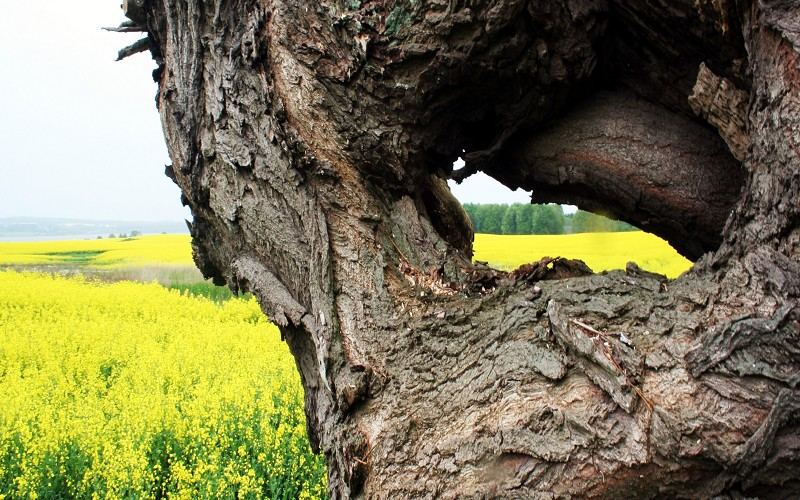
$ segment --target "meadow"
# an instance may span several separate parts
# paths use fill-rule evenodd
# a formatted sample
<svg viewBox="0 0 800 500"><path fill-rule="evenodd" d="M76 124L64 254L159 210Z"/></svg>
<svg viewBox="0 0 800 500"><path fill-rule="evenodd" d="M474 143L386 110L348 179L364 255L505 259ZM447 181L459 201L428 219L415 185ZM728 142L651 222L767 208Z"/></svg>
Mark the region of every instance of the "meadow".
<svg viewBox="0 0 800 500"><path fill-rule="evenodd" d="M15 498L314 498L325 497L325 460L311 452L305 431L302 389L294 363L275 326L269 323L252 297L232 297L228 290L204 282L192 263L189 236L160 235L121 239L0 244L0 280L0 444L0 500ZM691 265L660 239L642 232L539 236L475 235L475 258L506 270L548 255L581 258L595 271L623 268L628 260L636 260L643 268L675 277Z"/></svg>

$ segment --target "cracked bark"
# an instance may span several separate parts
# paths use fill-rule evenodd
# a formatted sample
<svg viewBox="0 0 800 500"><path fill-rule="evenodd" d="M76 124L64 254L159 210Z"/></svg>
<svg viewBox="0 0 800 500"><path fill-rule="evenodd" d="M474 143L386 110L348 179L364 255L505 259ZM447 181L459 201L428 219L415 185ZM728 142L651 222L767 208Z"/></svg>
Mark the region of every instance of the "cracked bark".
<svg viewBox="0 0 800 500"><path fill-rule="evenodd" d="M330 493L335 497L710 497L716 495L793 496L800 491L799 399L800 192L800 56L794 3L572 1L402 2L197 1L155 0L141 3L153 53L157 61L158 103L173 166L168 169L193 212L192 236L196 263L205 274L236 289L252 290L291 346L305 389L309 436L328 459ZM507 184L534 187L534 195L555 201L576 199L650 227L694 257L707 251L690 273L671 283L636 268L592 276L578 263L551 259L507 274L470 264L472 229L443 182L463 148L470 160ZM747 95L745 155L738 162L713 127L694 114L689 102L701 63Z"/></svg>

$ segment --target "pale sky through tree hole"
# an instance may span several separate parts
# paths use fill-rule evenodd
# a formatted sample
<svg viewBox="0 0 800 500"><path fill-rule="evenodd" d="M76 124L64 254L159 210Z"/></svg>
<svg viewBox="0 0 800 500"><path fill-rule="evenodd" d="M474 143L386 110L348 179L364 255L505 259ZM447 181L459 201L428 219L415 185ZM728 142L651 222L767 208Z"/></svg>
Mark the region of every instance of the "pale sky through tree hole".
<svg viewBox="0 0 800 500"><path fill-rule="evenodd" d="M453 194L463 203L531 203L531 193L521 189L511 190L496 180L481 172L479 172L469 177L459 184L452 181L448 183ZM562 205L563 211L567 213L574 213L578 208L570 205ZM460 169L466 164L460 157L453 165L455 169Z"/></svg>
<svg viewBox="0 0 800 500"><path fill-rule="evenodd" d="M51 0L4 1L0 25L0 146L4 154L0 168L0 217L25 216L152 221L177 220L190 217L188 209L181 206L179 189L164 175L164 165L170 163L154 101L156 85L150 76L155 66L147 52L118 63L114 61L118 49L135 41L141 34L121 34L102 31L101 26L117 26L123 19L118 0L83 0L79 2L55 2ZM530 195L522 191L512 192L484 174L476 174L451 190L462 202L485 203L529 203Z"/></svg>

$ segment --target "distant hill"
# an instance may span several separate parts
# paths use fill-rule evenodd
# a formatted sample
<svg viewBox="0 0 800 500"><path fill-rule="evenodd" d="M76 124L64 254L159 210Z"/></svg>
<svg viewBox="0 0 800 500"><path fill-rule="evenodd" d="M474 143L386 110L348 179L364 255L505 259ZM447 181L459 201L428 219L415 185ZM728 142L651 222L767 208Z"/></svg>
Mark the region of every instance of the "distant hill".
<svg viewBox="0 0 800 500"><path fill-rule="evenodd" d="M0 218L0 241L28 241L58 239L81 239L103 237L107 237L112 234L116 235L123 234L130 235L133 231L142 234L177 233L188 233L187 224L182 221L129 221L26 217Z"/></svg>

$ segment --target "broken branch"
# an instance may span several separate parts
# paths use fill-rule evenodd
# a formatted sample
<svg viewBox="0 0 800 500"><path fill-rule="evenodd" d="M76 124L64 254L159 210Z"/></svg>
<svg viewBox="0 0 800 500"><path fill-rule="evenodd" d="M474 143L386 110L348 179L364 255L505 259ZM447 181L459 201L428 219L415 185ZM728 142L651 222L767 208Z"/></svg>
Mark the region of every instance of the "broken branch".
<svg viewBox="0 0 800 500"><path fill-rule="evenodd" d="M106 31L115 32L125 33L132 32L146 32L147 29L133 21L123 21L118 27L103 27L102 29Z"/></svg>
<svg viewBox="0 0 800 500"><path fill-rule="evenodd" d="M136 54L150 49L150 41L149 37L145 37L122 49L118 52L118 56L116 61L119 61Z"/></svg>

